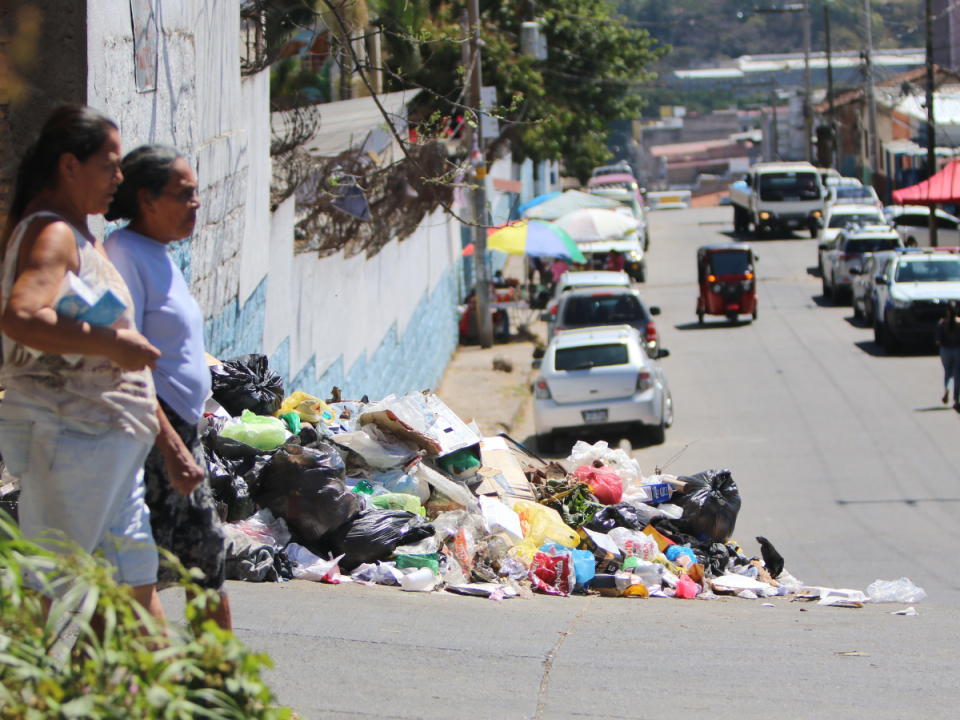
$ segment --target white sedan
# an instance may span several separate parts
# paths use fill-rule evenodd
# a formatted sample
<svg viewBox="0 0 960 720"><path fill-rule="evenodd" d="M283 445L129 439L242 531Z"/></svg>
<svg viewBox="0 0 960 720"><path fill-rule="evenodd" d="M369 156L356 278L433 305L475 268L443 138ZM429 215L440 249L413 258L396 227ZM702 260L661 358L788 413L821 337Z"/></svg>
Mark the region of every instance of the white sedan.
<svg viewBox="0 0 960 720"><path fill-rule="evenodd" d="M567 331L550 342L535 382L534 417L538 448L546 453L552 451L554 435L581 432L587 429L600 432L608 430L650 428L655 443L664 443L666 429L673 424L673 403L668 383L659 361L648 357L642 346L642 339L637 330L629 325ZM661 348L658 357L668 357L669 351Z"/></svg>

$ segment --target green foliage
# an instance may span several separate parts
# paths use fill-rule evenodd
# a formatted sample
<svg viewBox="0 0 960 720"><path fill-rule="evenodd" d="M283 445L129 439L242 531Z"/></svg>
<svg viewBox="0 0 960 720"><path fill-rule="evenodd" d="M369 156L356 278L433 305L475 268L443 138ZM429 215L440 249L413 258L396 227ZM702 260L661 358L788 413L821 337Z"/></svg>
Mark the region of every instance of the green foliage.
<svg viewBox="0 0 960 720"><path fill-rule="evenodd" d="M305 102L330 102L331 88L328 62L320 72L314 72L302 66L297 58L288 57L273 65L270 70L270 96L273 103L281 105L298 104Z"/></svg>
<svg viewBox="0 0 960 720"><path fill-rule="evenodd" d="M614 6L605 0L543 0L534 7L548 42L548 61L538 61L520 53L521 23L535 18L527 15L532 5L501 0L480 0L483 84L496 86L499 111L504 121L516 121L507 132L515 157L538 160L563 159L567 172L586 180L593 167L609 158L606 143L612 121L637 117L644 103L636 86L652 79L644 68L663 54L644 30L630 28L614 17ZM462 1L432 0L415 28L398 19L383 27L414 46L421 63L412 73L401 74L401 63L387 60L394 74L392 90L405 86L429 88L421 97L420 115L428 117L438 110L447 115L464 115L464 110L454 105L462 100L464 75L460 20L465 6Z"/></svg>
<svg viewBox="0 0 960 720"><path fill-rule="evenodd" d="M214 596L191 584L190 574L180 566L184 581L196 594L186 607L187 619L201 628L195 637L170 637L132 598L130 588L115 583L109 563L75 548L68 552L53 554L24 539L8 515L0 514L0 720L95 718L99 719L154 718L185 720L192 718L283 720L292 716L290 710L276 707L272 693L259 676L261 668L272 667L268 656L249 652L235 636L200 618ZM70 609L77 608L71 622L80 631L71 652L65 646L64 627L58 628L58 620ZM34 577L47 595L58 598L47 615L39 594L27 587L26 576ZM93 630L95 612L104 622L101 634Z"/></svg>

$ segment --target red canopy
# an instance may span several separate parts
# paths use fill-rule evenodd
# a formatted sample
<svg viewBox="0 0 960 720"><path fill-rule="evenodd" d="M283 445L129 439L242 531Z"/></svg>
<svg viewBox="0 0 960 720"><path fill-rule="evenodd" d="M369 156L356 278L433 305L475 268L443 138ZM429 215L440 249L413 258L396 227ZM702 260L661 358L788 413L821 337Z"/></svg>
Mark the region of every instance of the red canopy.
<svg viewBox="0 0 960 720"><path fill-rule="evenodd" d="M894 203L902 205L920 205L953 204L960 202L960 161L951 160L939 173L916 185L906 188L893 191L892 196Z"/></svg>

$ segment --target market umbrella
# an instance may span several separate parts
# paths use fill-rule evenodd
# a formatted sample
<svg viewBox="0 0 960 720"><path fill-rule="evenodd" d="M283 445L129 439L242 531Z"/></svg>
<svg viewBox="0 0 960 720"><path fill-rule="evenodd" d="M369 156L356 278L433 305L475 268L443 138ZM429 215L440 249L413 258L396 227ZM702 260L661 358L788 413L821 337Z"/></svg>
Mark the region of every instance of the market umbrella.
<svg viewBox="0 0 960 720"><path fill-rule="evenodd" d="M587 208L573 212L559 219L555 224L564 230L575 242L580 243L617 239L637 230L638 226L637 220L609 210Z"/></svg>
<svg viewBox="0 0 960 720"><path fill-rule="evenodd" d="M548 193L537 196L530 200L522 204L517 208L517 212L522 215L527 210L538 205L554 198L562 195L562 193L558 191L553 191Z"/></svg>
<svg viewBox="0 0 960 720"><path fill-rule="evenodd" d="M526 255L534 257L562 257L569 258L576 262L587 262L585 258L570 235L555 224L537 221L521 221L490 232L487 243L488 249L493 249L516 255Z"/></svg>
<svg viewBox="0 0 960 720"><path fill-rule="evenodd" d="M896 204L905 205L919 205L954 204L960 201L960 161L952 160L941 171L924 181L916 185L893 191L892 198Z"/></svg>
<svg viewBox="0 0 960 720"><path fill-rule="evenodd" d="M577 210L585 208L595 208L612 209L621 206L619 202L595 195L574 190L569 190L561 195L545 201L528 209L523 213L527 218L552 221Z"/></svg>

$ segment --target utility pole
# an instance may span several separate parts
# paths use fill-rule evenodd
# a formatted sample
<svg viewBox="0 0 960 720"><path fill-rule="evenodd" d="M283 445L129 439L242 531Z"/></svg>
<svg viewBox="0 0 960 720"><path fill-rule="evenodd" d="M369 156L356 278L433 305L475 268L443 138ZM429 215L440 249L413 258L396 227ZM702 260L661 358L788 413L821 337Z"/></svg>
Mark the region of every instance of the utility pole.
<svg viewBox="0 0 960 720"><path fill-rule="evenodd" d="M771 161L779 161L779 148L778 123L776 85L776 77L775 73L771 75L771 90L772 126L772 144Z"/></svg>
<svg viewBox="0 0 960 720"><path fill-rule="evenodd" d="M803 115L806 155L806 160L812 163L812 144L811 140L812 126L812 109L810 63L810 22L808 8L808 0L803 1L803 27L804 49L804 104Z"/></svg>
<svg viewBox="0 0 960 720"><path fill-rule="evenodd" d="M936 139L934 109L934 92L935 74L933 54L933 17L932 0L926 0L926 94L927 116L927 150L928 182L936 173ZM936 204L931 204L929 210L929 233L932 247L938 247L938 237L936 211Z"/></svg>
<svg viewBox="0 0 960 720"><path fill-rule="evenodd" d="M865 60L867 79L868 117L868 152L871 180L869 184L873 185L872 178L878 167L877 144L877 125L876 106L872 57L872 21L871 0L864 0L866 40Z"/></svg>
<svg viewBox="0 0 960 720"><path fill-rule="evenodd" d="M474 271L477 311L477 319L480 343L482 348L489 348L493 346L493 329L490 308L491 285L489 269L487 263L486 178L485 146L482 129L481 112L481 90L482 84L480 54L480 25L478 0L468 0L468 21L469 27L472 71L470 79L471 106L477 111L477 126L474 131L475 145L480 160L475 164L475 181L477 186L474 193Z"/></svg>
<svg viewBox="0 0 960 720"><path fill-rule="evenodd" d="M833 165L837 170L839 167L839 136L835 111L834 98L832 64L829 12L829 8L825 3L824 8L825 34L827 67L829 112L831 135L833 145L832 152Z"/></svg>

